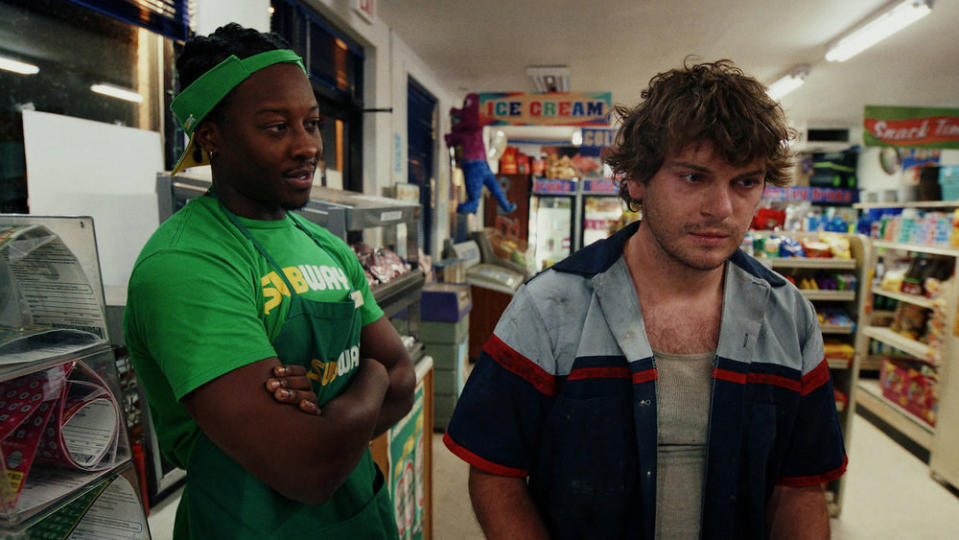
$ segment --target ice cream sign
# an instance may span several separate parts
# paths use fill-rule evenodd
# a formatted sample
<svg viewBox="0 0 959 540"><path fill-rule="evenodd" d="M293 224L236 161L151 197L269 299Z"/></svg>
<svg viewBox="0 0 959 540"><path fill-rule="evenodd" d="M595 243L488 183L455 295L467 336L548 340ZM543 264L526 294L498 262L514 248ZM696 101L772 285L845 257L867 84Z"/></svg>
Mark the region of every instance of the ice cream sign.
<svg viewBox="0 0 959 540"><path fill-rule="evenodd" d="M959 109L949 108L866 106L864 112L864 124L863 139L866 146L922 147L927 148L959 148Z"/></svg>
<svg viewBox="0 0 959 540"><path fill-rule="evenodd" d="M611 92L530 93L506 92L508 93L480 93L480 119L482 124L501 125L555 125L578 126L604 126L608 124L608 117L611 110Z"/></svg>

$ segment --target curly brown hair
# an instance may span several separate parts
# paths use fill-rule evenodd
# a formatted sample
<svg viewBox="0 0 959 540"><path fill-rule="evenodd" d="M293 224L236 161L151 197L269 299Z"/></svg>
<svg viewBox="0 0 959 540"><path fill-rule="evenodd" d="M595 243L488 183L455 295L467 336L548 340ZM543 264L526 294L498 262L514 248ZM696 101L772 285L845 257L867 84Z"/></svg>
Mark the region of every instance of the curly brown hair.
<svg viewBox="0 0 959 540"><path fill-rule="evenodd" d="M622 122L613 145L604 155L604 159L615 174L623 179L619 188L620 196L631 210L638 210L642 202L629 197L627 182L631 180L646 184L660 168L668 151L679 151L692 143L711 141L717 153L731 165L740 166L762 157L765 161L765 182L781 187L789 185L792 156L787 141L795 137L795 131L788 127L784 112L779 104L767 95L765 86L746 74L729 59L691 65L687 56L682 69L676 69L655 75L641 94L642 101L634 108L618 105L613 111Z"/></svg>

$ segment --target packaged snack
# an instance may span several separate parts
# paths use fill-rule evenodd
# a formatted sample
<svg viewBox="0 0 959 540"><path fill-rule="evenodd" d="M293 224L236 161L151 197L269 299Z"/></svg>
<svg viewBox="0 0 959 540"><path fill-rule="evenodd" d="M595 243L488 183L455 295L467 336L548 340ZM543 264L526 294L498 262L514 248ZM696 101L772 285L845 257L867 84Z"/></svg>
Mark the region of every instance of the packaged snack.
<svg viewBox="0 0 959 540"><path fill-rule="evenodd" d="M902 281L900 291L907 294L918 295L922 295L923 291L923 286L924 276L927 272L930 261L924 254L917 254L913 258L909 268Z"/></svg>
<svg viewBox="0 0 959 540"><path fill-rule="evenodd" d="M833 256L829 245L823 242L809 239L804 239L801 243L807 257L814 258L828 258Z"/></svg>
<svg viewBox="0 0 959 540"><path fill-rule="evenodd" d="M852 258L849 241L847 237L842 236L838 234L821 233L819 237L821 241L828 245L832 256L837 258L848 259Z"/></svg>
<svg viewBox="0 0 959 540"><path fill-rule="evenodd" d="M755 235L751 232L747 232L744 237L741 243L740 249L748 255L752 256L754 252L753 248L754 248Z"/></svg>
<svg viewBox="0 0 959 540"><path fill-rule="evenodd" d="M781 242L781 237L769 236L763 243L763 255L767 257L775 258L779 256L779 249Z"/></svg>
<svg viewBox="0 0 959 540"><path fill-rule="evenodd" d="M897 307L895 312L894 319L890 327L894 331L910 339L919 340L921 334L923 333L926 322L927 313L924 308L911 304L902 301Z"/></svg>
<svg viewBox="0 0 959 540"><path fill-rule="evenodd" d="M779 248L779 257L804 257L805 255L801 243L793 237L782 237Z"/></svg>

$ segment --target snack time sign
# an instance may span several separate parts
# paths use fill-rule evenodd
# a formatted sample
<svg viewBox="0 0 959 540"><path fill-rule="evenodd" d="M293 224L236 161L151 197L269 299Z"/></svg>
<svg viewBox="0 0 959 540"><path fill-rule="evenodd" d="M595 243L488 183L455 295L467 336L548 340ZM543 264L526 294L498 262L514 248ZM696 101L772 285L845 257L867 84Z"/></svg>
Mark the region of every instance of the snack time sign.
<svg viewBox="0 0 959 540"><path fill-rule="evenodd" d="M485 125L535 125L580 126L604 126L608 124L608 118L611 111L611 92L530 93L506 92L508 93L479 93L479 102L480 122Z"/></svg>
<svg viewBox="0 0 959 540"><path fill-rule="evenodd" d="M959 149L959 109L953 108L872 106L866 106L864 110L864 123L863 140L866 146L882 146L913 147L946 149Z"/></svg>

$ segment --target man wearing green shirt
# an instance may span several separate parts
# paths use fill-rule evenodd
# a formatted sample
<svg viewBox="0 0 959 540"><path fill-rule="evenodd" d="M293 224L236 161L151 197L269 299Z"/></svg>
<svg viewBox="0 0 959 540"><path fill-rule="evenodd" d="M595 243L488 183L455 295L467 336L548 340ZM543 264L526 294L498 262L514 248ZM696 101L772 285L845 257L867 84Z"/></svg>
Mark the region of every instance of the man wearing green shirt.
<svg viewBox="0 0 959 540"><path fill-rule="evenodd" d="M139 255L131 277L124 327L131 358L148 397L162 452L175 464L189 471L174 533L176 538L388 538L397 536L384 478L370 457L369 442L409 411L415 379L412 364L398 336L373 299L363 271L349 247L329 232L288 211L307 204L322 146L318 106L299 57L279 37L231 24L187 42L176 63L183 90L171 105L175 115L192 139L174 172L189 166L210 163L213 177L211 192L194 200L161 225ZM276 395L263 391L269 378ZM311 389L295 383L310 380ZM301 403L299 409L280 402Z"/></svg>

